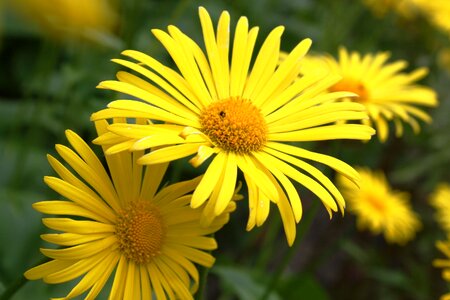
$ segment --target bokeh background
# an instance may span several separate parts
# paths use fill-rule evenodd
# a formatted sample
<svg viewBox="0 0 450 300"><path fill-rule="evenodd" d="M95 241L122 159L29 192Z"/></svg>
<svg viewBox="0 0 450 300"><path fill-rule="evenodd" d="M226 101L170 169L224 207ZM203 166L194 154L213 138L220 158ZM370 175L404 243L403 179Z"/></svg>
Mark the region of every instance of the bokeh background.
<svg viewBox="0 0 450 300"><path fill-rule="evenodd" d="M215 21L222 10L228 10L234 23L241 14L247 16L251 25L260 27L259 42L276 25L286 25L281 47L289 52L301 39L308 37L313 40L312 52L336 54L339 45L362 53L388 51L392 54L391 61L401 59L409 62L409 71L422 66L429 67L430 73L421 83L437 90L440 106L429 111L433 118L432 125L422 124L422 132L415 136L409 127L401 139L391 136L383 145L375 137L369 143L349 142L335 142L304 144L306 148L338 157L351 164L384 170L393 187L410 193L414 210L420 215L423 227L415 239L404 246L387 244L382 236L356 230L354 216L347 213L344 218L337 214L330 221L324 208L313 204L320 200L301 188L305 217L299 226L300 246L290 262L285 260L288 248L275 208L262 227L246 233L247 205L241 203L228 225L216 235L220 248L213 253L217 258L216 265L210 270L206 290L206 299L257 299L262 296L276 273L283 271L269 299L413 299L417 300L436 299L449 290L438 269L432 267L432 260L441 255L435 247L435 242L446 237L436 222L434 209L429 205L429 196L439 182L450 182L450 92L450 33L437 27L423 15L412 15L384 6L394 1L375 1L375 10L359 0L279 0L179 1L123 0L100 1L68 0L1 0L0 5L0 293L20 278L22 273L42 259L39 249L42 244L39 235L45 232L40 215L30 207L33 202L58 197L43 183L42 176L53 174L46 160L46 153L55 154L54 144L65 143L64 130L70 128L89 141L95 137L93 125L89 121L90 114L102 108L117 97L112 92L96 89L97 82L115 77L118 66L109 61L127 48L145 52L167 64L172 63L164 49L149 32L151 28L164 28L173 23L200 43L201 33L197 12L199 5L205 6ZM73 284L50 286L39 281L28 282L11 299L44 299L64 295ZM166 180L172 182L193 177L200 173L182 160L172 164Z"/></svg>

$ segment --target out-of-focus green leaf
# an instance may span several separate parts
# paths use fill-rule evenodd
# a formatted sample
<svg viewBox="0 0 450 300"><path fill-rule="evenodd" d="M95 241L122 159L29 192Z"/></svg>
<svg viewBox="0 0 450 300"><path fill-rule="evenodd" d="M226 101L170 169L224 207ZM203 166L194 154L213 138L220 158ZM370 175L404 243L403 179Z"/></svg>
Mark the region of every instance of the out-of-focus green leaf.
<svg viewBox="0 0 450 300"><path fill-rule="evenodd" d="M367 252L355 243L350 240L346 240L341 243L341 248L355 260L360 264L364 265L365 264L370 260L370 257Z"/></svg>
<svg viewBox="0 0 450 300"><path fill-rule="evenodd" d="M407 275L403 272L399 270L388 269L384 268L372 268L369 272L368 276L378 281L393 287L403 288L409 286L409 279Z"/></svg>
<svg viewBox="0 0 450 300"><path fill-rule="evenodd" d="M210 271L220 278L222 284L230 290L241 300L251 300L258 299L262 296L265 291L266 287L265 283L257 281L250 270L238 267L230 266L216 266ZM280 296L274 292L272 292L267 299L270 300L281 300Z"/></svg>
<svg viewBox="0 0 450 300"><path fill-rule="evenodd" d="M278 290L283 300L284 299L304 299L325 300L330 299L327 293L320 283L310 274L305 273L289 277L282 281Z"/></svg>

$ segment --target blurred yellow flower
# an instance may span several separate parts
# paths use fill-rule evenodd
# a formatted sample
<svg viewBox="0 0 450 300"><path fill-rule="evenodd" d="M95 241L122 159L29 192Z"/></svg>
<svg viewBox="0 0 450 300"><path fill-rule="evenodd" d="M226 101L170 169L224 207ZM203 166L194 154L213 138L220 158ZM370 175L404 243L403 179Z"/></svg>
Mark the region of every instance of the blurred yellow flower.
<svg viewBox="0 0 450 300"><path fill-rule="evenodd" d="M403 17L407 18L411 18L415 16L415 8L411 2L411 0L363 0L362 2L371 9L374 14L379 17L382 17L390 10L394 11Z"/></svg>
<svg viewBox="0 0 450 300"><path fill-rule="evenodd" d="M406 193L392 190L382 172L373 172L365 168L356 168L361 177L360 184L360 188L354 186L348 179L341 175L338 178L338 183L342 191L344 197L348 204L348 210L356 216L357 227L361 230L368 229L375 234L383 233L386 240L390 243L396 243L402 245L414 238L416 233L421 227L421 223L418 217L411 207L409 201L409 195Z"/></svg>
<svg viewBox="0 0 450 300"><path fill-rule="evenodd" d="M364 4L371 9L376 16L381 17L385 15L390 10L394 11L402 17L408 19L413 19L422 16L431 24L450 35L450 1L446 0L363 0Z"/></svg>
<svg viewBox="0 0 450 300"><path fill-rule="evenodd" d="M11 0L12 7L19 11L25 18L33 23L50 36L64 40L68 38L78 38L96 42L101 37L105 35L112 35L118 21L118 17L109 0L47 0L43 1L39 0Z"/></svg>
<svg viewBox="0 0 450 300"><path fill-rule="evenodd" d="M81 278L66 297L72 298L87 292L86 299L95 299L111 275L115 273L109 299L152 299L152 293L159 299L192 299L199 282L199 274L194 263L208 267L213 266L214 258L209 252L217 247L216 241L209 235L220 229L229 220L229 212L235 209L235 202L231 201L222 215L215 219L209 227L203 227L198 223L202 210L190 208L191 193L197 186L201 178L165 186L158 190L167 167L166 163L147 166L136 165L136 160L142 155L143 151L121 153L107 156L107 170L88 145L72 131L66 131L66 135L73 149L57 144L56 149L65 164L48 155L49 162L60 178L45 176L45 183L67 200L51 200L34 203L33 207L40 212L57 216L43 218L43 222L47 227L62 233L43 234L41 239L61 247L54 249L44 248L40 251L52 260L24 272L28 280L42 279L48 284L57 284ZM106 133L107 121L96 122L98 134Z"/></svg>
<svg viewBox="0 0 450 300"><path fill-rule="evenodd" d="M449 236L446 241L437 241L436 243L436 247L445 255L445 259L435 259L433 262L433 266L443 269L442 274L443 279L448 282L450 282L450 243ZM450 292L446 294L445 294L440 297L440 300L450 300Z"/></svg>
<svg viewBox="0 0 450 300"><path fill-rule="evenodd" d="M318 196L331 216L333 211L343 211L345 204L341 195L332 182L318 169L307 161L323 163L357 182L359 176L350 166L335 158L303 149L289 143L296 142L341 139L369 140L374 133L373 128L359 124L334 124L338 120L359 120L367 118L364 107L357 103L335 102L337 98L353 96L349 92L323 93L340 79L336 76L305 76L298 80L301 59L309 50L311 39L302 40L279 66L279 59L281 38L284 28L280 26L275 28L264 41L250 70L258 27L249 28L248 20L244 16L239 19L235 30L230 30L230 15L225 11L220 16L216 33L208 12L201 6L199 13L206 49L206 53L191 39L174 26L168 26L168 33L161 30L153 30L153 34L165 47L180 71L175 71L147 55L138 51L128 50L122 53L135 61L117 59L113 61L136 72L140 77L128 72L117 73L118 81L105 81L100 83L100 88L113 90L131 96L130 100L119 100L109 103L109 108L92 114L92 120L121 117L129 119L139 117L155 120L160 124L139 125L131 124L114 124L109 127L109 133L96 139L96 143L113 145L107 153L114 153L126 150L140 150L160 147L137 160L142 164L153 164L170 161L196 154L189 162L196 167L213 157L203 178L193 194L191 206L195 208L203 204L209 198L204 214L207 219L220 214L230 201L236 185L238 170L242 170L249 192L249 215L247 230L263 224L268 217L271 201L276 204L280 212L288 242L292 246L296 232L296 225L302 217L302 205L298 193L291 180L298 182ZM234 41L231 46L230 32L235 32Z"/></svg>
<svg viewBox="0 0 450 300"><path fill-rule="evenodd" d="M409 0L417 9L421 13L436 27L450 35L450 1L446 0Z"/></svg>
<svg viewBox="0 0 450 300"><path fill-rule="evenodd" d="M436 210L436 218L441 227L450 235L450 185L447 183L442 183L437 187L435 191L432 195L430 199L430 203Z"/></svg>
<svg viewBox="0 0 450 300"><path fill-rule="evenodd" d="M437 62L440 67L444 69L448 72L450 73L450 48L448 47L444 48L441 48L443 49L439 50L437 58Z"/></svg>
<svg viewBox="0 0 450 300"><path fill-rule="evenodd" d="M330 73L342 76L341 80L329 88L329 91L349 91L355 93L360 97L343 99L347 101L355 101L364 105L369 115L370 119L361 120L364 124L376 126L378 137L381 142L386 142L389 131L388 121L393 121L396 128L396 136L403 136L403 126L402 121L408 123L416 133L421 130L416 118L428 123L432 120L428 114L415 105L433 107L437 105L436 93L432 89L415 83L427 74L427 68L420 68L410 73L400 72L407 67L407 62L401 61L386 63L390 55L384 52L362 55L356 52L349 53L345 48L340 48L338 60L328 55L305 57L303 69L303 74L316 73L318 68L322 69L327 68Z"/></svg>

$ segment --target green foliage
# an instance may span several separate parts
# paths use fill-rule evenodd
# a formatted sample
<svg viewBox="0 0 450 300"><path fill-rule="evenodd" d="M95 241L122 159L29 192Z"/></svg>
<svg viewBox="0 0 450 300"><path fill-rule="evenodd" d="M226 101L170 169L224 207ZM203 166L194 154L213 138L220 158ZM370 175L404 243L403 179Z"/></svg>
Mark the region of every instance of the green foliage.
<svg viewBox="0 0 450 300"><path fill-rule="evenodd" d="M98 35L98 45L68 40L54 40L41 33L8 7L0 13L3 23L0 27L0 137L0 293L43 257L38 250L42 243L38 235L46 232L40 221L42 216L31 208L31 203L56 197L42 182L42 176L53 174L46 160L46 153L55 154L54 144L65 143L64 129L72 129L89 141L94 138L94 129L89 120L90 114L106 106L117 95L95 88L98 82L113 78L118 67L108 60L119 57L123 49L135 49L148 53L168 65L172 64L164 50L151 35L150 28L164 28L174 23L195 40L200 42L201 32L196 10L199 5L206 6L215 19L224 8L230 12L234 23L240 15L247 15L251 26L260 26L260 36L264 36L275 26L282 24L286 26L282 47L289 51L305 36L313 39L313 52L325 51L335 55L339 45L362 52L391 51L393 59L403 59L409 62L411 70L420 66L430 67L430 74L422 83L430 86L439 93L440 107L430 111L434 123L430 125L422 124L423 131L417 136L408 128L403 139L391 138L387 144L381 144L375 139L366 144L348 142L308 144L309 148L338 157L350 163L384 169L393 186L412 193L413 208L421 215L424 226L417 239L404 247L388 245L381 238L355 231L354 217L346 212L345 219L338 215L330 222L322 207L312 223L288 267L267 299L435 299L448 290L438 271L431 266L431 261L439 255L434 247L434 240L445 237L437 228L427 203L428 196L437 183L450 180L450 121L449 70L436 63L438 51L450 45L450 39L422 20L414 24L391 12L383 18L376 18L360 1L352 0L272 0L250 1L238 0L202 1L174 0L166 1L117 1L120 22L114 36ZM211 284L207 284L208 299L253 299L261 298L288 248L277 218L273 213L262 227L249 233L244 231L247 211L246 203L242 200L230 224L216 235L220 246L214 253L220 263L211 269ZM65 294L72 285L49 286L40 281L27 283L12 299L45 299ZM181 161L171 165L168 180L188 179L200 173ZM306 212L316 198L300 189Z"/></svg>

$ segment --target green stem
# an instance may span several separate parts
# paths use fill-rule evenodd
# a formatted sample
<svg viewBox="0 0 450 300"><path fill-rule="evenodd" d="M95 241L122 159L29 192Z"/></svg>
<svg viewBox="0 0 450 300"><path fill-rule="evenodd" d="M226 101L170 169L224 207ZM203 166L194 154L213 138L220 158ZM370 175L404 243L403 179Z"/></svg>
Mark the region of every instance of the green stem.
<svg viewBox="0 0 450 300"><path fill-rule="evenodd" d="M29 281L21 274L20 277L10 284L0 296L0 300L6 300L11 299L12 296ZM47 262L50 260L48 257L45 257L42 259L36 264L33 266L37 266Z"/></svg>
<svg viewBox="0 0 450 300"><path fill-rule="evenodd" d="M311 207L306 215L303 220L299 223L297 237L293 245L289 249L287 253L284 257L281 263L279 264L265 290L261 298L259 299L264 300L268 299L271 293L277 285L282 275L294 256L297 252L305 233L310 226L318 210L318 201L314 201Z"/></svg>
<svg viewBox="0 0 450 300"><path fill-rule="evenodd" d="M200 300L204 299L205 289L208 275L209 271L209 268L205 267L202 267L200 271L200 277L199 286L197 292L194 297L195 300Z"/></svg>
<svg viewBox="0 0 450 300"><path fill-rule="evenodd" d="M273 218L273 220L269 227L265 237L263 246L261 248L261 253L256 263L256 267L261 270L263 270L267 267L267 263L269 259L273 254L276 249L277 248L272 246L275 245L276 239L277 238L282 225L280 218Z"/></svg>
<svg viewBox="0 0 450 300"><path fill-rule="evenodd" d="M19 278L10 285L8 287L1 295L0 298L0 300L6 300L11 298L21 287L25 285L25 283L28 281L22 274L20 278Z"/></svg>

